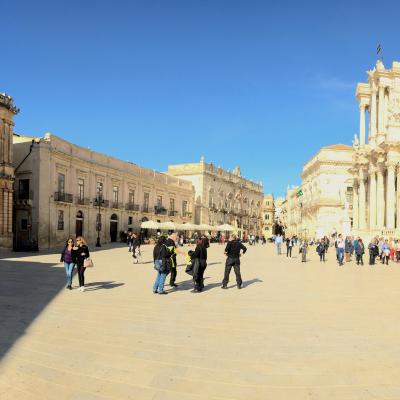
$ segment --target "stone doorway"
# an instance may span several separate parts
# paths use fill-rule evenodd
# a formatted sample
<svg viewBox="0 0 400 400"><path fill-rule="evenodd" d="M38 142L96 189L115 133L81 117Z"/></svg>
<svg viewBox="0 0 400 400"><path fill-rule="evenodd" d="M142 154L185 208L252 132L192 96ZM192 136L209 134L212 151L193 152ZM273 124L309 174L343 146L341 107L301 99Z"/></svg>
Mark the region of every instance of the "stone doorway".
<svg viewBox="0 0 400 400"><path fill-rule="evenodd" d="M118 217L116 214L112 214L110 220L110 238L111 242L115 242L117 241L118 229Z"/></svg>
<svg viewBox="0 0 400 400"><path fill-rule="evenodd" d="M75 231L76 237L83 236L83 226L84 216L82 211L78 211L76 215L76 233Z"/></svg>

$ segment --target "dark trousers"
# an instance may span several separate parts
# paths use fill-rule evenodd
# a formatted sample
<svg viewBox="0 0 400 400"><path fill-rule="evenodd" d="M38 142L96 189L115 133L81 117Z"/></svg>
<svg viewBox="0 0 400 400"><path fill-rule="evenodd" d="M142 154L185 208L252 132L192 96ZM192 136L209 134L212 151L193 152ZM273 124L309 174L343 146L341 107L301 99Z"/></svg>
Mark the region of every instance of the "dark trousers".
<svg viewBox="0 0 400 400"><path fill-rule="evenodd" d="M84 286L84 273L86 269L84 266L77 266L79 282L79 287Z"/></svg>
<svg viewBox="0 0 400 400"><path fill-rule="evenodd" d="M174 285L176 280L177 274L177 270L176 266L177 260L176 261L176 256L175 254L171 256L172 264L173 262L173 267L171 269L170 281L170 285Z"/></svg>
<svg viewBox="0 0 400 400"><path fill-rule="evenodd" d="M229 276L232 268L233 266L234 270L236 277L236 281L238 286L241 286L242 282L242 280L240 270L240 258L234 258L228 257L226 261L225 268L224 278L222 284L222 285L226 287L229 281Z"/></svg>
<svg viewBox="0 0 400 400"><path fill-rule="evenodd" d="M195 260L194 264L193 275L194 288L198 290L202 290L204 287L204 273L207 266L206 260L201 259L199 260Z"/></svg>
<svg viewBox="0 0 400 400"><path fill-rule="evenodd" d="M292 247L290 246L291 247L287 247L287 257L291 257L292 255Z"/></svg>
<svg viewBox="0 0 400 400"><path fill-rule="evenodd" d="M325 252L322 252L319 254L320 258L320 262L324 261L325 263Z"/></svg>
<svg viewBox="0 0 400 400"><path fill-rule="evenodd" d="M363 255L361 254L356 254L356 257L357 265L361 264L361 265L365 264L363 262Z"/></svg>
<svg viewBox="0 0 400 400"><path fill-rule="evenodd" d="M369 263L370 265L374 265L375 263L375 255L372 253L370 253Z"/></svg>
<svg viewBox="0 0 400 400"><path fill-rule="evenodd" d="M382 259L382 264L385 264L385 262L387 266L388 265L389 257L389 256L384 255Z"/></svg>

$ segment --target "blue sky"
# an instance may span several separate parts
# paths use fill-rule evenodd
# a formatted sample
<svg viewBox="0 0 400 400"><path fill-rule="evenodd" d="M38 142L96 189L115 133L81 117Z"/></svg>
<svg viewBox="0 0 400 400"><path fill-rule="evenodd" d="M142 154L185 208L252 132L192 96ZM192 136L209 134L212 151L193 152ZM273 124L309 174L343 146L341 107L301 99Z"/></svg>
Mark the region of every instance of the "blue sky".
<svg viewBox="0 0 400 400"><path fill-rule="evenodd" d="M264 183L265 192L283 195L288 184L299 184L302 165L322 146L337 143L350 143L358 127L358 108L354 93L357 82L366 80L365 71L372 68L376 60L375 50L378 43L382 43L385 66L400 58L399 25L400 3L395 1L235 1L72 1L37 1L0 1L2 20L0 91L11 94L22 111L15 119L17 133L39 136L51 132L75 143L164 172L168 164L198 161L203 154L206 160L230 169L240 164L244 176Z"/></svg>

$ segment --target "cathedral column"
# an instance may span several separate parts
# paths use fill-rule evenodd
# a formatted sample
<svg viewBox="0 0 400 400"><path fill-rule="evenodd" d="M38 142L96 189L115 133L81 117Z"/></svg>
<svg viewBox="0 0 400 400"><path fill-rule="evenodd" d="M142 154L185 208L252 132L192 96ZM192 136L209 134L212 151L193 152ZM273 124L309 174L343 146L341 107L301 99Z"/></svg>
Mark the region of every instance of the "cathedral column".
<svg viewBox="0 0 400 400"><path fill-rule="evenodd" d="M396 208L397 210L396 215L396 228L399 229L400 229L400 168L398 165L397 172L397 183L396 202Z"/></svg>
<svg viewBox="0 0 400 400"><path fill-rule="evenodd" d="M366 202L366 194L364 176L364 170L362 167L359 171L359 229L363 231L366 227L366 214L365 210Z"/></svg>
<svg viewBox="0 0 400 400"><path fill-rule="evenodd" d="M358 187L358 181L356 177L354 177L353 186L353 210L352 215L353 213L353 229L359 229L359 206Z"/></svg>
<svg viewBox="0 0 400 400"><path fill-rule="evenodd" d="M376 227L376 193L377 195L376 188L377 190L376 183L376 171L375 167L370 167L369 182L369 223L370 221L369 226L371 230L375 229Z"/></svg>
<svg viewBox="0 0 400 400"><path fill-rule="evenodd" d="M386 227L389 229L394 229L394 225L395 203L395 164L389 163L387 166L387 185L386 190L387 188L386 197L387 205L386 210L387 214L386 215Z"/></svg>
<svg viewBox="0 0 400 400"><path fill-rule="evenodd" d="M366 105L363 103L362 102L359 106L360 110L360 133L359 131L360 139L360 144L361 146L365 145L365 111Z"/></svg>
<svg viewBox="0 0 400 400"><path fill-rule="evenodd" d="M384 210L385 212L384 203L384 186L383 169L382 165L378 165L377 174L377 228L379 229L383 229L384 227Z"/></svg>
<svg viewBox="0 0 400 400"><path fill-rule="evenodd" d="M376 96L376 91L375 87L373 87L371 92L371 96L370 117L370 138L372 138L372 141L376 141L376 129L377 117Z"/></svg>
<svg viewBox="0 0 400 400"><path fill-rule="evenodd" d="M379 86L378 97L378 134L382 134L384 131L384 88L383 86Z"/></svg>

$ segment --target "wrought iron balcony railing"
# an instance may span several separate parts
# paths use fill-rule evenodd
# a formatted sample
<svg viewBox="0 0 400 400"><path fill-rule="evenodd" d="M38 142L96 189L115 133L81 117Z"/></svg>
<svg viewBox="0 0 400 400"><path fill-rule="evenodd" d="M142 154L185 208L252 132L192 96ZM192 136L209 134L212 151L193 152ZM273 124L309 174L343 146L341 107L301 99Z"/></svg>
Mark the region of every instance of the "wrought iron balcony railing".
<svg viewBox="0 0 400 400"><path fill-rule="evenodd" d="M61 202L72 203L73 201L73 195L68 193L62 192L55 192L54 195L54 201Z"/></svg>

